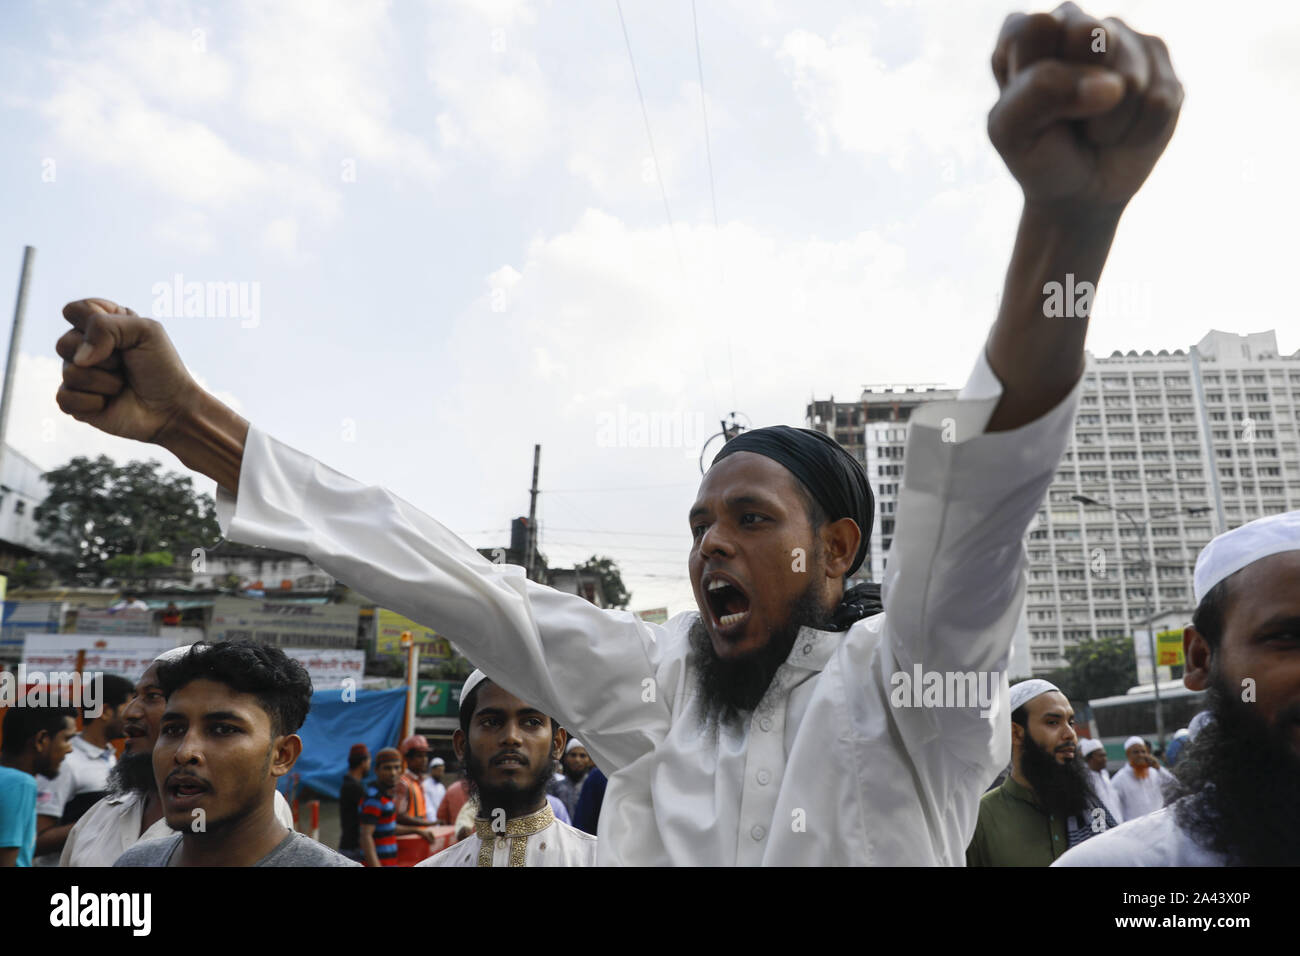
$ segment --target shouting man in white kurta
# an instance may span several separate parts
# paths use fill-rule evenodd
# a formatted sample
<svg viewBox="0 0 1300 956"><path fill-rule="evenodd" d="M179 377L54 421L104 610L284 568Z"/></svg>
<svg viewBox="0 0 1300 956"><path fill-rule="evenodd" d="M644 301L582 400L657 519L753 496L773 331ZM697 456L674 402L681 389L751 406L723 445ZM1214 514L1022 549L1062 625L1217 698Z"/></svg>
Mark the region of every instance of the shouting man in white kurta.
<svg viewBox="0 0 1300 956"><path fill-rule="evenodd" d="M1183 94L1162 42L1065 4L1053 13L1007 18L992 58L1000 95L988 118L990 137L1024 192L1024 207L996 322L959 399L921 407L911 417L905 471L880 612L859 594L845 601L844 580L860 562L871 519L859 466L845 464L846 453L795 429L717 459L688 510L694 541L688 564L698 609L657 626L528 581L521 568L491 564L441 524L386 490L361 485L275 440L198 387L160 325L102 298L73 302L63 312L73 327L56 346L66 363L57 399L63 411L111 433L159 444L219 483L218 512L230 539L302 554L381 604L450 636L493 680L574 731L609 778L599 826L601 864L962 864L984 790L1010 758L1006 699L986 709L971 701L894 707L895 674L997 675L999 689L1024 594L1024 535L1068 442L1084 368L1088 298L1058 312L1059 289L1095 288L1125 206L1148 176L1173 133ZM813 339L793 330L787 347L812 347Z"/></svg>

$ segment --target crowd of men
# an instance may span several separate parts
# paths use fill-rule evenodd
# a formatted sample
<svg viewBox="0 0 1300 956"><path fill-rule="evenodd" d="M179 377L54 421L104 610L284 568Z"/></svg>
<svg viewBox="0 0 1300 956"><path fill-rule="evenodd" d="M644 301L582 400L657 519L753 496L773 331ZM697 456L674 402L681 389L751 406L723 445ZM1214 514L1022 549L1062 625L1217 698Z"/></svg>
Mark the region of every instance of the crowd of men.
<svg viewBox="0 0 1300 956"><path fill-rule="evenodd" d="M1290 821L1300 793L1300 513L1267 516L1217 536L1196 559L1194 616L1184 633L1187 687L1208 690L1210 719L1184 747L1172 783L1140 741L1129 741L1127 768L1104 782L1081 749L1068 698L1042 680L1006 687L1005 671L1025 595L1025 537L1069 444L1086 367L1087 308L1066 320L1043 302L1049 287L1096 288L1124 212L1172 138L1184 94L1162 41L1064 4L1054 12L1007 18L991 60L1000 93L986 125L1024 200L996 321L956 399L927 404L913 412L885 581L845 586L863 564L876 510L863 465L822 432L778 425L741 432L717 452L686 515L693 540L687 563L697 608L658 626L531 582L521 568L489 562L432 517L391 493L349 479L252 425L192 379L162 326L104 298L70 302L57 351L65 363L57 400L65 413L114 435L160 445L218 484L217 515L229 539L303 555L376 601L449 636L480 670L465 684L453 749L465 772L432 808L419 738L373 755L375 783L364 786L366 753L354 752L345 786L358 805L344 855L292 832L275 815L275 784L297 757L309 683L281 653L244 645L197 647L156 667L161 727L152 748L151 778L98 817L119 820L117 865L386 865L400 836L448 820L464 838L421 865L1117 865L1300 862L1300 838ZM66 721L17 717L12 743L6 722L3 785L21 809L31 788L21 774L58 774ZM997 675L995 701L899 698L896 678L916 674ZM589 794L600 793L596 836L558 818L582 816ZM76 828L67 837L74 847L109 841ZM143 840L150 815L172 832Z"/></svg>

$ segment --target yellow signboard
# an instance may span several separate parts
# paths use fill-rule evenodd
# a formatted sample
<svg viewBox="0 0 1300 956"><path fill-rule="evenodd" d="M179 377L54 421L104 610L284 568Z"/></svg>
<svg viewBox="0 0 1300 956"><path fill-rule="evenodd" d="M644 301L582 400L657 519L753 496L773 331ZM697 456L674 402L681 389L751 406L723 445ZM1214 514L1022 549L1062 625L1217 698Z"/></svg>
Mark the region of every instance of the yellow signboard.
<svg viewBox="0 0 1300 956"><path fill-rule="evenodd" d="M1183 643L1183 629L1157 632L1157 660L1158 666L1178 666L1184 664Z"/></svg>
<svg viewBox="0 0 1300 956"><path fill-rule="evenodd" d="M420 653L422 657L449 659L452 654L450 644L433 629L422 626L395 612L376 607L375 619L376 623L376 653L383 655L398 655L405 652L401 645L402 632L410 631L413 639L420 645Z"/></svg>

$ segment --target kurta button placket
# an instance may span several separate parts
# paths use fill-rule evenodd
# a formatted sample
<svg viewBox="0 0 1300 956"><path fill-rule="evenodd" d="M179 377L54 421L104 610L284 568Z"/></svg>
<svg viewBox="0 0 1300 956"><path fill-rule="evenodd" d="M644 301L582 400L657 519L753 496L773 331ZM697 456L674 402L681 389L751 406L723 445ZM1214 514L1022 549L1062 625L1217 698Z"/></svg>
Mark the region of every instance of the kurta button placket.
<svg viewBox="0 0 1300 956"><path fill-rule="evenodd" d="M767 785L771 779L770 773L766 769L762 769L757 772L756 776L757 782L761 785Z"/></svg>
<svg viewBox="0 0 1300 956"><path fill-rule="evenodd" d="M766 835L766 828L761 825L755 825L750 832L751 837L756 841L762 841Z"/></svg>

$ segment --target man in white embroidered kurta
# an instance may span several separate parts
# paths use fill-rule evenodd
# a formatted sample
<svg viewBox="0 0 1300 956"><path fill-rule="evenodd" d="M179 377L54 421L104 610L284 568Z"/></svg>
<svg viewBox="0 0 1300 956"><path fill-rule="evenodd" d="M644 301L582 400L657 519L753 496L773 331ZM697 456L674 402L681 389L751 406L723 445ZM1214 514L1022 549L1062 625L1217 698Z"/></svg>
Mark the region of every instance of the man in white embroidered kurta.
<svg viewBox="0 0 1300 956"><path fill-rule="evenodd" d="M883 586L884 613L858 620L843 631L799 630L761 699L744 720L707 724L690 633L698 612L678 614L661 627L531 582L520 568L490 563L435 520L384 489L363 486L270 438L196 385L160 326L106 300L82 299L63 310L73 327L57 344L65 363L58 402L67 413L114 434L158 443L218 483L221 524L231 539L303 554L374 601L442 632L504 688L551 714L578 735L609 780L600 818L598 859L601 864L962 864L981 794L1011 756L1004 669L1025 589L1023 538L1069 438L1085 366L1086 302L1064 319L1049 289L1095 287L1125 206L1150 173L1173 132L1183 94L1163 47L1108 19L1106 50L1064 41L1103 27L1071 4L1036 19L1013 15L1004 25L992 60L1001 95L987 119L991 138L1019 183L1025 202L996 323L960 400L923 405L912 413L895 533ZM996 672L1001 696L990 706L891 706L894 676L915 671L940 678ZM844 543L844 517L831 515L819 542ZM794 331L791 340L767 347L826 347ZM831 559L810 564L829 586ZM750 644L762 650L761 632L746 632ZM706 582L693 574L698 606ZM719 543L709 559L725 560Z"/></svg>
<svg viewBox="0 0 1300 956"><path fill-rule="evenodd" d="M536 813L506 821L504 833L494 832L491 820L479 819L475 820L475 832L464 840L418 863L416 867L508 867L513 866L544 867L591 866L596 864L598 842L596 837L556 820L549 803Z"/></svg>
<svg viewBox="0 0 1300 956"><path fill-rule="evenodd" d="M467 839L416 865L420 866L588 866L596 864L597 838L556 819L546 787L559 757L565 750L567 732L552 718L489 679L481 670L475 670L463 684L459 700L459 726L453 734L452 745L473 792L455 823L459 833L463 824L474 831Z"/></svg>

